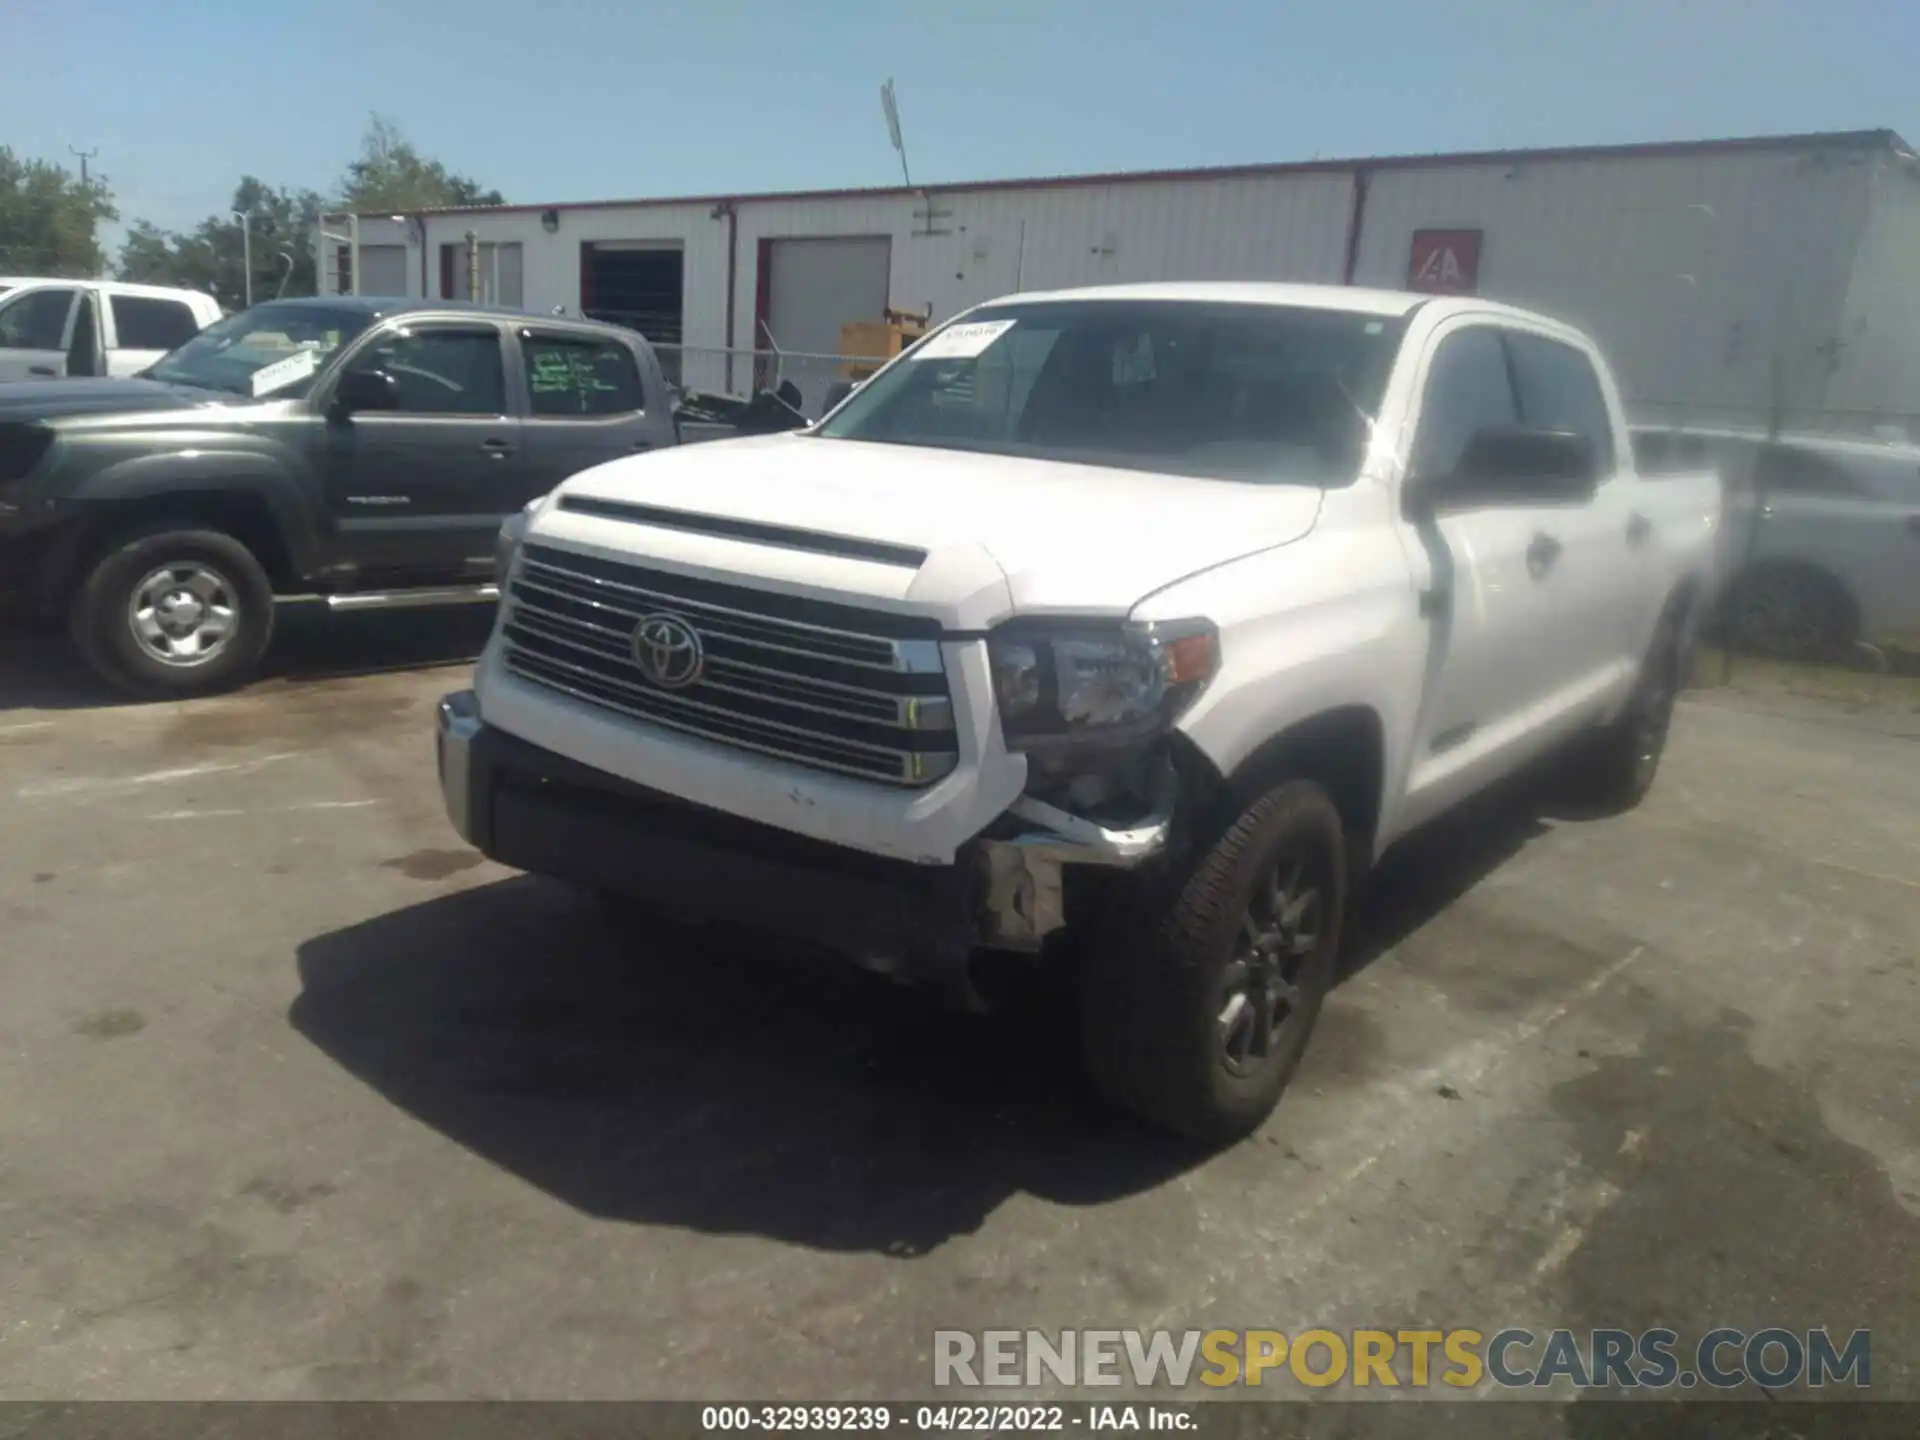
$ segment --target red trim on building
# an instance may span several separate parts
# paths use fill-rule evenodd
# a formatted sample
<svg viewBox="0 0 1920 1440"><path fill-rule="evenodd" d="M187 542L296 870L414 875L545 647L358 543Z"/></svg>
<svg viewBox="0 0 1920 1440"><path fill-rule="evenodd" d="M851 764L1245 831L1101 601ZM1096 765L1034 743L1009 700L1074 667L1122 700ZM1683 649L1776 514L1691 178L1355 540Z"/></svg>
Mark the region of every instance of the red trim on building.
<svg viewBox="0 0 1920 1440"><path fill-rule="evenodd" d="M762 237L757 240L756 259L756 286L753 333L747 348L757 350L763 348L762 340L770 321L772 290L772 256L775 237ZM755 362L754 387L756 391L766 388L771 382L770 371L764 358L757 358Z"/></svg>
<svg viewBox="0 0 1920 1440"><path fill-rule="evenodd" d="M736 339L736 317L738 242L738 216L733 202L727 200L718 207L725 216L728 225L724 344L727 348L725 366L726 384L730 393L733 388Z"/></svg>

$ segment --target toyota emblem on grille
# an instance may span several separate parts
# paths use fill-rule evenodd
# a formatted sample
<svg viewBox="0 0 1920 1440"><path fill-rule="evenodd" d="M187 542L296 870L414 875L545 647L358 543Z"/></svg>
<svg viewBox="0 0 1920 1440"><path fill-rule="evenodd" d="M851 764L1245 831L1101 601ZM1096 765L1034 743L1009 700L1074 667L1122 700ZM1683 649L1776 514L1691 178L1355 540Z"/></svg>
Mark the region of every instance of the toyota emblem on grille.
<svg viewBox="0 0 1920 1440"><path fill-rule="evenodd" d="M662 689L677 690L692 685L702 676L705 660L704 647L697 632L684 620L671 614L655 614L642 618L633 633L632 652L635 663L645 678Z"/></svg>

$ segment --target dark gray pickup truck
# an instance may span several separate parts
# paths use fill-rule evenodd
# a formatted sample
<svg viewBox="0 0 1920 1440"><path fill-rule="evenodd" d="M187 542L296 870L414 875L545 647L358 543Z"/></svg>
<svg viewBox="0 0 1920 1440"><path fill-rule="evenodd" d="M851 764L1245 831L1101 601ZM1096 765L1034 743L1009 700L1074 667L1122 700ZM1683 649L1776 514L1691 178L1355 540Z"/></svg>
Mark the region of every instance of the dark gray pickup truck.
<svg viewBox="0 0 1920 1440"><path fill-rule="evenodd" d="M270 639L276 598L318 598L336 610L491 600L495 542L503 521L566 477L610 458L680 443L674 397L648 344L634 332L606 324L459 305L366 297L273 301L214 324L136 378L0 384L0 588L15 608L67 617L74 640L95 670L124 687L151 694L196 694L235 684L254 670Z"/></svg>

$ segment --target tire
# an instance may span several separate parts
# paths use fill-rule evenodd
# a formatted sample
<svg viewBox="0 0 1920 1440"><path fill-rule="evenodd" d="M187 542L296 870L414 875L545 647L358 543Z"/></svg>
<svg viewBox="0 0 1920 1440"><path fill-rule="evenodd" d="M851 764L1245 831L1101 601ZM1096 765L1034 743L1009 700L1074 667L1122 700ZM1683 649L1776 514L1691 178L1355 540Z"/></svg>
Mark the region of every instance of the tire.
<svg viewBox="0 0 1920 1440"><path fill-rule="evenodd" d="M1651 790L1658 773L1679 692L1690 657L1685 617L1665 619L1644 661L1633 692L1617 717L1571 755L1570 775L1575 798L1600 814L1621 814L1639 805Z"/></svg>
<svg viewBox="0 0 1920 1440"><path fill-rule="evenodd" d="M1781 563L1757 566L1739 578L1732 590L1730 612L1732 636L1742 648L1765 657L1793 661L1815 661L1835 657L1851 647L1858 630L1855 608L1842 583L1822 570L1808 565Z"/></svg>
<svg viewBox="0 0 1920 1440"><path fill-rule="evenodd" d="M1106 931L1090 947L1082 990L1083 1045L1093 1079L1110 1100L1159 1126L1206 1145L1228 1144L1254 1131L1271 1114L1296 1069L1335 974L1348 882L1348 849L1339 811L1319 785L1297 780L1280 785L1253 802L1198 861L1162 887L1136 894L1137 907L1118 906Z"/></svg>
<svg viewBox="0 0 1920 1440"><path fill-rule="evenodd" d="M254 674L271 638L274 616L272 584L248 547L227 534L174 522L155 525L117 537L97 557L76 594L69 616L69 631L83 658L98 675L120 689L149 697L185 697L224 691ZM223 615L225 628L214 628Z"/></svg>

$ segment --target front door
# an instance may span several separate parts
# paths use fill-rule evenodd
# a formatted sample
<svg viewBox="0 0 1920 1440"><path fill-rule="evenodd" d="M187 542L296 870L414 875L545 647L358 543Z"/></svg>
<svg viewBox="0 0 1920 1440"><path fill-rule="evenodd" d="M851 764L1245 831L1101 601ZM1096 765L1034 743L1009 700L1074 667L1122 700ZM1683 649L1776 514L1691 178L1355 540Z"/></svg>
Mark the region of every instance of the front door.
<svg viewBox="0 0 1920 1440"><path fill-rule="evenodd" d="M1432 514L1411 526L1410 544L1424 553L1429 578L1422 604L1428 618L1428 648L1418 715L1410 743L1407 790L1409 824L1429 819L1514 765L1537 740L1540 714L1575 677L1579 663L1569 651L1566 632L1571 615L1563 598L1566 517L1564 507L1490 496L1466 487L1459 465L1468 441L1481 428L1518 426L1521 412L1499 330L1468 321L1442 329L1429 353L1409 471L1428 488Z"/></svg>
<svg viewBox="0 0 1920 1440"><path fill-rule="evenodd" d="M40 286L0 297L0 380L29 380L57 378L66 376L71 319L80 290L64 286Z"/></svg>
<svg viewBox="0 0 1920 1440"><path fill-rule="evenodd" d="M521 503L521 425L507 399L502 331L492 323L425 323L388 328L365 341L339 372L382 370L395 379L396 409L329 416L326 431L326 494L344 561L364 584L431 584L484 579L490 574L495 539L502 519ZM331 396L321 396L318 403L326 411Z"/></svg>
<svg viewBox="0 0 1920 1440"><path fill-rule="evenodd" d="M633 348L618 339L526 329L519 332L522 384L526 390L524 409L525 464L520 473L522 504L549 491L570 476L597 464L646 450L652 434L644 411L645 391Z"/></svg>

